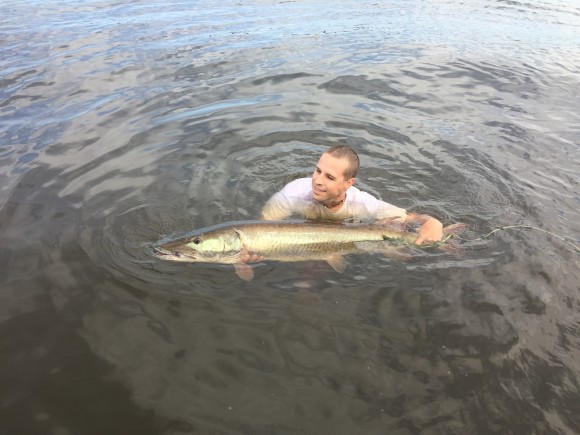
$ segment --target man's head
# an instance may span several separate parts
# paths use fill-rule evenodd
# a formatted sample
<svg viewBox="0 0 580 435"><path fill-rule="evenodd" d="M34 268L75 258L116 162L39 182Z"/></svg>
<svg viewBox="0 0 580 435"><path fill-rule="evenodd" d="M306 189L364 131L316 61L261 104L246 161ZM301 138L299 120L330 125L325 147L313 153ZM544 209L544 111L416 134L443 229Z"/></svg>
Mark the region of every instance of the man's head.
<svg viewBox="0 0 580 435"><path fill-rule="evenodd" d="M336 145L325 151L320 158L316 166L312 176L312 191L314 199L330 208L336 205L341 204L345 197L345 193L348 188L354 184L356 175L359 167L359 159L357 154L352 148L342 145Z"/></svg>
<svg viewBox="0 0 580 435"><path fill-rule="evenodd" d="M324 153L338 159L346 159L348 163L347 167L344 172L344 178L347 179L355 178L358 172L360 165L359 157L355 151L351 147L344 145L335 145L327 149Z"/></svg>

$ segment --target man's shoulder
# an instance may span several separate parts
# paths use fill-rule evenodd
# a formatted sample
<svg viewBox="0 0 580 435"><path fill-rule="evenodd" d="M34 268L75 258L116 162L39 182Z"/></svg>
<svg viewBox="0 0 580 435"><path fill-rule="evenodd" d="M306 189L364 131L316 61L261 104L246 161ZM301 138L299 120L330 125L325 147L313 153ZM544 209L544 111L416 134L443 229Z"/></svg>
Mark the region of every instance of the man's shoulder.
<svg viewBox="0 0 580 435"><path fill-rule="evenodd" d="M312 189L311 178L302 178L291 181L281 190L282 194L289 197L299 197L304 198L311 194Z"/></svg>
<svg viewBox="0 0 580 435"><path fill-rule="evenodd" d="M380 199L369 193L360 190L352 186L347 192L347 201L350 197L349 205L355 209L358 214L364 214L377 219L381 219L389 217L397 217L404 218L406 215L406 210L391 204ZM352 193L350 189L354 189Z"/></svg>
<svg viewBox="0 0 580 435"><path fill-rule="evenodd" d="M361 190L354 186L351 186L347 192L347 201L351 201L355 203L372 203L380 200L376 197L366 192Z"/></svg>

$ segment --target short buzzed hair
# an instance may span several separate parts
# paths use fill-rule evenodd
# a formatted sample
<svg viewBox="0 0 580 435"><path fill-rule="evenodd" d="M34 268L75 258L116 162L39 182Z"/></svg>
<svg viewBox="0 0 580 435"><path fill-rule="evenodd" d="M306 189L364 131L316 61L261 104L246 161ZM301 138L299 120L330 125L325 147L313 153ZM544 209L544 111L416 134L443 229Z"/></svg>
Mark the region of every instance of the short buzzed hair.
<svg viewBox="0 0 580 435"><path fill-rule="evenodd" d="M351 147L344 145L334 145L327 149L324 153L330 155L335 158L340 159L348 159L348 165L344 172L344 176L345 180L357 177L356 176L360 166L360 162L359 158L357 154Z"/></svg>

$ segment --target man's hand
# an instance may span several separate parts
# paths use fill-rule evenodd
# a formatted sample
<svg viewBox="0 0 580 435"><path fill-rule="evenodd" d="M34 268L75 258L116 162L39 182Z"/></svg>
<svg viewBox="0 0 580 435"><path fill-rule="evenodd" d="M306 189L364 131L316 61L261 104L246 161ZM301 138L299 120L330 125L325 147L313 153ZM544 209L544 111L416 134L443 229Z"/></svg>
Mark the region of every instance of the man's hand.
<svg viewBox="0 0 580 435"><path fill-rule="evenodd" d="M422 215L408 214L405 220L405 223L412 224L417 224L421 225L418 230L419 236L415 243L418 245L425 243L429 243L441 241L443 236L442 229L443 227L440 221L428 215Z"/></svg>
<svg viewBox="0 0 580 435"><path fill-rule="evenodd" d="M259 255L252 251L244 250L241 254L240 258L241 262L246 263L252 263L259 262L264 260L264 257Z"/></svg>
<svg viewBox="0 0 580 435"><path fill-rule="evenodd" d="M424 223L418 230L419 236L415 243L418 245L420 245L424 243L428 243L441 241L443 235L442 230L443 226L442 226L441 222L434 218L431 218Z"/></svg>

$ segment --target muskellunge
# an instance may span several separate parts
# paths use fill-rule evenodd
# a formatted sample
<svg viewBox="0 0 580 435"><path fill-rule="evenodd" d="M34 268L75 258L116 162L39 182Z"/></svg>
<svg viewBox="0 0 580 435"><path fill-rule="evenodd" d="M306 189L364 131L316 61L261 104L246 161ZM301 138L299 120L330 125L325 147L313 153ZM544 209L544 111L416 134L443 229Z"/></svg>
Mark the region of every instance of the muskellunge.
<svg viewBox="0 0 580 435"><path fill-rule="evenodd" d="M254 272L251 266L241 260L243 254L250 253L260 256L265 260L292 262L314 260L322 260L328 262L337 272L343 272L346 266L344 256L353 253L384 252L396 246L414 244L418 237L416 232L399 231L393 230L388 226L376 224L343 224L297 221L241 221L227 223L197 230L171 241L162 241L153 247L155 256L164 260L183 262L199 262L233 264L238 275L245 280L252 280ZM444 234L454 233L463 228L464 224L456 224L443 228Z"/></svg>

